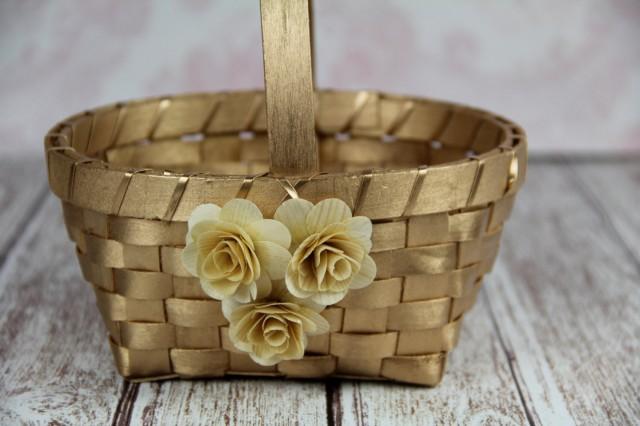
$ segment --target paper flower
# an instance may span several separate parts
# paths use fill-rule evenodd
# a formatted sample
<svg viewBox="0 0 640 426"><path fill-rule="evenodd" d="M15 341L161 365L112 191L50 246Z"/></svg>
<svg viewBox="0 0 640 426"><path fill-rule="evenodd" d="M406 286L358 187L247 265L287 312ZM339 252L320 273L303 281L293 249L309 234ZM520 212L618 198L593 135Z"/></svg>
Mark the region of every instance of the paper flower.
<svg viewBox="0 0 640 426"><path fill-rule="evenodd" d="M186 246L182 253L182 263L189 272L199 278L203 290L212 298L221 300L231 297L240 302L248 302L270 292L271 280L283 279L291 255L288 250L291 240L290 233L283 224L271 219L265 219L256 205L246 199L232 199L221 208L213 204L203 204L194 209L188 221L188 231L186 239Z"/></svg>
<svg viewBox="0 0 640 426"><path fill-rule="evenodd" d="M325 199L314 206L311 202L301 199L292 199L285 202L277 209L274 218L287 226L291 233L295 250L287 268L285 279L287 288L294 296L301 298L310 298L313 302L324 305L328 305L336 303L344 298L349 289L358 289L368 286L373 280L376 274L376 266L369 254L371 247L372 224L369 218L362 216L352 217L352 213L347 204L338 199Z"/></svg>
<svg viewBox="0 0 640 426"><path fill-rule="evenodd" d="M230 324L229 333L229 338L237 349L248 353L253 360L260 365L269 366L284 360L291 360L303 358L307 342L307 335L326 334L329 330L329 323L318 313L325 307L314 304L307 300L300 300L289 294L283 283L279 281L273 283L273 288L271 294L255 302L247 304L241 304L234 300L227 299L222 302L223 312Z"/></svg>

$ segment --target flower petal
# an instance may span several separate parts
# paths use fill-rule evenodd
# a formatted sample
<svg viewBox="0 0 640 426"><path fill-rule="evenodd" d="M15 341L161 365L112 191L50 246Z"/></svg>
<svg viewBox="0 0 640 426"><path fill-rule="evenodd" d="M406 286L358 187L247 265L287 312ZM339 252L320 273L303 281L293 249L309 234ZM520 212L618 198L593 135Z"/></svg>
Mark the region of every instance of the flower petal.
<svg viewBox="0 0 640 426"><path fill-rule="evenodd" d="M363 288L371 284L371 283L375 278L377 270L376 265L370 255L366 255L363 260L359 271L353 279L349 287L351 289L358 289Z"/></svg>
<svg viewBox="0 0 640 426"><path fill-rule="evenodd" d="M328 333L330 329L330 326L327 320L319 313L314 312L311 314L307 313L308 318L313 322L315 326L315 330L304 330L310 335L318 335Z"/></svg>
<svg viewBox="0 0 640 426"><path fill-rule="evenodd" d="M372 222L368 217L362 216L356 216L346 221L347 229L347 235L351 238L356 241L364 248L367 253L371 250L372 226Z"/></svg>
<svg viewBox="0 0 640 426"><path fill-rule="evenodd" d="M316 302L310 298L304 299L295 298L297 303L306 307L312 310L317 313L319 313L323 311L326 307L326 305L320 304Z"/></svg>
<svg viewBox="0 0 640 426"><path fill-rule="evenodd" d="M299 297L293 294L288 288L285 282L281 280L272 282L273 288L271 295L273 298L286 303L294 303L301 306L304 306L318 313L325 309L326 306L315 302L308 297L314 293L308 293L294 287L295 294L303 294L303 297Z"/></svg>
<svg viewBox="0 0 640 426"><path fill-rule="evenodd" d="M265 298L271 294L272 290L272 283L270 278L266 274L262 274L256 282L257 295L253 299L257 300Z"/></svg>
<svg viewBox="0 0 640 426"><path fill-rule="evenodd" d="M231 316L233 312L237 307L241 305L239 302L231 298L227 298L223 300L222 301L222 311L225 318L229 321L231 321Z"/></svg>
<svg viewBox="0 0 640 426"><path fill-rule="evenodd" d="M285 225L277 220L269 219L263 219L247 224L245 228L246 232L250 235L254 242L261 241L268 241L273 242L287 249L288 249L291 243L291 234Z"/></svg>
<svg viewBox="0 0 640 426"><path fill-rule="evenodd" d="M317 304L324 305L331 305L336 303L342 300L346 295L348 291L342 292L322 292L316 293L311 296L311 300Z"/></svg>
<svg viewBox="0 0 640 426"><path fill-rule="evenodd" d="M220 207L214 204L201 204L194 209L191 214L188 220L188 230L191 231L194 226L199 222L204 221L213 221L217 220L219 216L221 211Z"/></svg>
<svg viewBox="0 0 640 426"><path fill-rule="evenodd" d="M285 282L287 290L291 293L294 297L303 299L313 295L313 293L305 291L298 286L297 282L298 276L297 272L288 270L285 277Z"/></svg>
<svg viewBox="0 0 640 426"><path fill-rule="evenodd" d="M237 335L233 331L235 330L230 330L229 334L229 338L233 344L238 350L246 352L250 352L252 350L252 346L250 343L242 341L243 340L239 339Z"/></svg>
<svg viewBox="0 0 640 426"><path fill-rule="evenodd" d="M198 266L197 268L198 250L198 246L194 243L190 243L184 248L181 254L181 260L183 265L188 272L193 276L197 276Z"/></svg>
<svg viewBox="0 0 640 426"><path fill-rule="evenodd" d="M269 295L270 299L277 300L281 300L285 303L292 296L287 289L286 285L284 280L272 280L271 283L271 291Z"/></svg>
<svg viewBox="0 0 640 426"><path fill-rule="evenodd" d="M311 209L306 218L306 225L308 233L316 233L321 231L325 226L335 223L344 222L352 217L351 211L347 204L343 201L335 198L331 198L322 201L317 204Z"/></svg>
<svg viewBox="0 0 640 426"><path fill-rule="evenodd" d="M248 285L240 285L232 296L237 302L242 303L248 303L255 299L257 292L257 288L255 282Z"/></svg>
<svg viewBox="0 0 640 426"><path fill-rule="evenodd" d="M347 220L346 223L349 232L357 233L365 238L370 239L372 234L372 224L371 220L367 217L363 216L356 216Z"/></svg>
<svg viewBox="0 0 640 426"><path fill-rule="evenodd" d="M255 243L256 253L262 267L267 273L271 279L276 280L284 278L291 255L288 250L275 243L267 241L259 241Z"/></svg>
<svg viewBox="0 0 640 426"><path fill-rule="evenodd" d="M224 282L220 281L213 281L201 280L201 286L204 292L209 296L217 300L223 300L234 294L240 285L239 283L232 283L228 281L224 280Z"/></svg>
<svg viewBox="0 0 640 426"><path fill-rule="evenodd" d="M250 223L263 219L263 215L255 204L249 200L236 198L229 201L223 206L220 212L219 219L226 222L234 223L240 226L244 226Z"/></svg>
<svg viewBox="0 0 640 426"><path fill-rule="evenodd" d="M256 353L251 352L249 354L252 360L258 364L264 366L272 366L276 364L280 361L278 356L274 356L267 358L262 358L255 354Z"/></svg>
<svg viewBox="0 0 640 426"><path fill-rule="evenodd" d="M276 211L273 218L283 223L290 231L294 243L298 243L305 239L308 235L306 224L306 217L313 207L313 204L307 200L301 199L290 199L281 204Z"/></svg>

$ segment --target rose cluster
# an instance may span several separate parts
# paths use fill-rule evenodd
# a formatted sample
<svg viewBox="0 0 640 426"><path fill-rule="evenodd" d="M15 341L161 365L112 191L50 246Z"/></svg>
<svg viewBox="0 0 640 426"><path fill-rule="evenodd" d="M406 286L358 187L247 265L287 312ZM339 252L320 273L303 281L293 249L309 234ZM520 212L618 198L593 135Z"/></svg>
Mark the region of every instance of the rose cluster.
<svg viewBox="0 0 640 426"><path fill-rule="evenodd" d="M376 274L376 266L370 255L372 227L370 219L363 216L353 216L347 204L337 198L322 200L315 205L304 199L290 199L279 206L272 219L265 219L256 204L244 199L232 199L222 207L212 204L200 205L191 213L182 261L186 269L199 279L204 292L214 299L221 300L223 312L230 324L229 335L235 347L248 353L254 361L262 365L273 365L283 360L303 358L308 336L327 333L330 327L320 312L328 305L335 304L344 298L349 290L363 288L372 282Z"/></svg>

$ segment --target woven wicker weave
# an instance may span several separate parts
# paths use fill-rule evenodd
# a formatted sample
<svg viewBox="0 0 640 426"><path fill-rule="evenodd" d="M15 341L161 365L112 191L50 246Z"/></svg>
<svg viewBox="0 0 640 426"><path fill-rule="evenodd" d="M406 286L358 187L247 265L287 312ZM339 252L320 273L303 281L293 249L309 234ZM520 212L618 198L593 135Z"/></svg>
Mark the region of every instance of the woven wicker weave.
<svg viewBox="0 0 640 426"><path fill-rule="evenodd" d="M522 129L508 120L480 110L444 102L366 92L318 91L315 116L322 174L286 179L270 176L264 93L255 91L218 94L196 94L136 101L104 107L71 117L54 128L45 138L51 189L63 200L65 223L74 242L85 278L92 283L119 371L125 378L142 380L175 377L207 377L239 374L298 377L353 376L436 385L443 375L447 353L455 346L464 314L473 305L484 274L490 270L496 256L501 230L526 173L526 142ZM304 358L267 367L254 363L247 354L237 351L228 338L228 325L218 302L206 296L180 262L190 212L201 203L223 204L234 197L250 198L269 217L292 190L314 203L329 197L341 198L358 214L370 217L374 223L372 256L378 266L377 280L366 289L351 291L347 297L321 314L330 322L331 333L311 338Z"/></svg>

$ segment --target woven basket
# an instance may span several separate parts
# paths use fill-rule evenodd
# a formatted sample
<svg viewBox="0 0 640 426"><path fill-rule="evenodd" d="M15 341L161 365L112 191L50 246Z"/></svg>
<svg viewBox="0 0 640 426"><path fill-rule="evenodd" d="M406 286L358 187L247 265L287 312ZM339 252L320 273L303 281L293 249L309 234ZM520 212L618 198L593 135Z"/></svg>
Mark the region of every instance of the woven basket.
<svg viewBox="0 0 640 426"><path fill-rule="evenodd" d="M525 174L526 143L523 129L506 119L481 110L445 102L368 92L313 91L307 2L262 1L266 93L258 91L182 95L115 104L75 115L55 126L45 139L50 187L61 198L68 232L75 244L84 276L93 286L119 373L131 380L249 375L300 377L344 376L435 385L441 380L448 352L456 345L464 313L473 306L483 275L491 269L497 253L501 231ZM330 333L310 338L304 359L285 361L270 367L258 365L229 341L227 322L218 301L209 298L180 262L189 214L202 203L223 204L233 198L249 198L269 217L291 194L315 202L331 197L342 199L357 213L373 220L373 258L377 266L377 278L368 288L351 291L346 298L321 313L330 323Z"/></svg>

